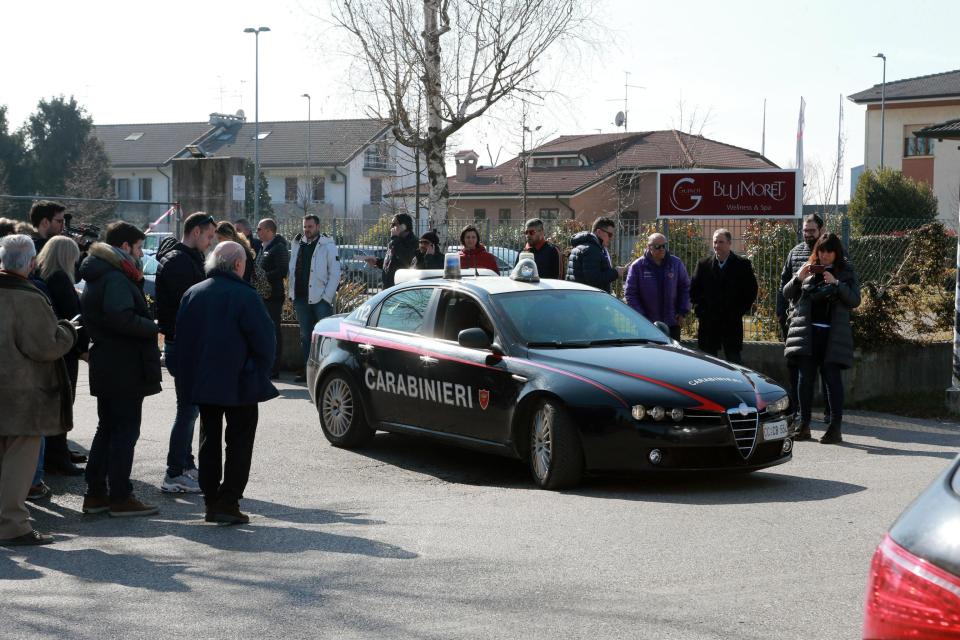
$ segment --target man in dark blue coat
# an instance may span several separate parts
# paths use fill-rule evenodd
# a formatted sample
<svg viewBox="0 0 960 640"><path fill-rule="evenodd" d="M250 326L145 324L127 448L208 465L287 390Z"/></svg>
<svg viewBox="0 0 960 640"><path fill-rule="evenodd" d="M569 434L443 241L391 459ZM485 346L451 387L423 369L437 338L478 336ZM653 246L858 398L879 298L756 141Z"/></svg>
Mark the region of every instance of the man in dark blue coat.
<svg viewBox="0 0 960 640"><path fill-rule="evenodd" d="M206 502L206 521L232 524L249 522L249 518L239 510L239 501L248 480L258 416L258 404L279 395L269 380L275 354L274 327L266 308L253 286L242 280L247 256L243 246L228 240L217 245L206 263L208 279L190 288L182 299L176 322L177 341L181 346L178 377L190 399L200 410L199 484ZM226 439L226 461L221 458L223 435Z"/></svg>
<svg viewBox="0 0 960 640"><path fill-rule="evenodd" d="M593 232L582 232L574 235L571 241L572 248L568 261L566 273L566 280L577 282L598 288L610 294L612 287L612 283L623 275L624 267L613 267L608 249L615 233L616 225L615 221L608 217L598 217L593 224Z"/></svg>

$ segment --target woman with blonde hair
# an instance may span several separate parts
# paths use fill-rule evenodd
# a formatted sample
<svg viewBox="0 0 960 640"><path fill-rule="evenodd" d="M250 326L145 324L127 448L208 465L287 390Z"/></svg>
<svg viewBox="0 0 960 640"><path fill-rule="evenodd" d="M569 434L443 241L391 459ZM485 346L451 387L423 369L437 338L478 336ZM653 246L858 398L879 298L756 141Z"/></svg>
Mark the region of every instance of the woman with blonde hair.
<svg viewBox="0 0 960 640"><path fill-rule="evenodd" d="M244 248L247 258L242 279L248 283L252 283L254 272L254 268L255 254L248 240L243 234L239 233L233 223L226 221L222 221L216 224L215 232L217 242L230 241L236 242Z"/></svg>
<svg viewBox="0 0 960 640"><path fill-rule="evenodd" d="M55 313L58 319L69 320L80 314L80 299L75 287L76 268L80 257L80 250L75 241L68 236L58 235L50 238L44 245L37 258L38 272L40 277L45 283ZM56 436L49 436L45 438L44 457L44 468L48 471L65 475L79 475L83 471L76 466L67 445L66 434ZM73 350L63 357L75 397L80 357L88 351L89 341L86 331L81 328L78 332L78 339Z"/></svg>

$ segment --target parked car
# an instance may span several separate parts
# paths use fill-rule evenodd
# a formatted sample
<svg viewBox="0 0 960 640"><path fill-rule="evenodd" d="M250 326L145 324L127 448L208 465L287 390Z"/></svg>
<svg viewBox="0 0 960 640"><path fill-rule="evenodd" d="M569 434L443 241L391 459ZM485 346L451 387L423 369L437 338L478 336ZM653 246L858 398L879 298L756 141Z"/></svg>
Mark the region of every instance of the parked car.
<svg viewBox="0 0 960 640"><path fill-rule="evenodd" d="M364 260L365 257L375 257L383 260L386 254L386 248L373 245L339 245L338 250L341 266L341 273L343 278L354 281L366 282L369 288L381 288L383 284L383 269L369 266Z"/></svg>
<svg viewBox="0 0 960 640"><path fill-rule="evenodd" d="M591 287L561 280L521 280L523 273L498 278L490 269L448 280L442 270L399 270L397 285L374 296L350 314L328 317L315 325L307 370L308 390L318 409L322 433L335 447L361 447L379 431L413 434L528 461L536 484L549 490L576 486L585 470L687 471L708 470L752 471L788 462L792 456L788 393L765 375L685 348L620 300Z"/></svg>
<svg viewBox="0 0 960 640"><path fill-rule="evenodd" d="M142 248L145 254L149 253L151 254L155 254L163 240L168 237L171 237L173 234L169 232L147 232Z"/></svg>
<svg viewBox="0 0 960 640"><path fill-rule="evenodd" d="M960 455L900 516L878 547L871 562L866 595L863 638L873 640L908 638L922 640L960 638Z"/></svg>

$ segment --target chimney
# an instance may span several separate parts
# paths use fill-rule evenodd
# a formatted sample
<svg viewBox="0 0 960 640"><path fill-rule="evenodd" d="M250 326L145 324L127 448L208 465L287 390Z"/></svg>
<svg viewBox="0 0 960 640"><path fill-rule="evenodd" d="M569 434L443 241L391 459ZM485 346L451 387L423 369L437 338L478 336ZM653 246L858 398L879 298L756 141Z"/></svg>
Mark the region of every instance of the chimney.
<svg viewBox="0 0 960 640"><path fill-rule="evenodd" d="M456 179L460 182L467 182L474 178L476 174L477 164L479 157L477 153L472 150L462 150L455 153L456 173Z"/></svg>

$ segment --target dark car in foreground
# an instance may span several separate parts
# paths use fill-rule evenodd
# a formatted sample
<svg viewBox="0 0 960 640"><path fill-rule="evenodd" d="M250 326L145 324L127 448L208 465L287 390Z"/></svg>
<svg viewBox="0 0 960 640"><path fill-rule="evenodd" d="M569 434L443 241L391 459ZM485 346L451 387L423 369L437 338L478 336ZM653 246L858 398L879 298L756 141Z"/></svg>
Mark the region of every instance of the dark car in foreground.
<svg viewBox="0 0 960 640"><path fill-rule="evenodd" d="M544 489L576 486L585 470L755 470L783 463L792 458L786 392L766 376L681 346L617 298L585 285L559 280L535 281L535 276L527 281L493 276L493 271L465 272L461 279L443 278L443 271L401 271L400 279L412 278L376 295L349 315L326 318L314 327L307 379L325 437L336 446L357 447L367 443L377 430L421 435L468 447L528 460L535 482Z"/></svg>
<svg viewBox="0 0 960 640"><path fill-rule="evenodd" d="M866 596L863 638L873 640L908 638L920 640L960 639L960 455L899 517L877 549L871 563Z"/></svg>

